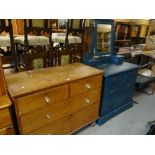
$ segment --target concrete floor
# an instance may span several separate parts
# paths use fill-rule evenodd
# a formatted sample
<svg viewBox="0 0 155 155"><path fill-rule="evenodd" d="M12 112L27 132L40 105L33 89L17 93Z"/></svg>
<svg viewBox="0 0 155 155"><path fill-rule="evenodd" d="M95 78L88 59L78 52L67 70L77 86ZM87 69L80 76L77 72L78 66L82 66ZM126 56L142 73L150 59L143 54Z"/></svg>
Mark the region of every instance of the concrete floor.
<svg viewBox="0 0 155 155"><path fill-rule="evenodd" d="M135 92L134 96L134 100L140 104L134 104L134 106L130 109L118 115L107 122L101 126L96 125L95 127L91 127L89 126L83 129L76 134L79 135L145 135L147 132L149 128L147 124L148 120L149 121L155 120L155 95L149 95L151 96L142 93L136 92ZM149 88L147 91L151 91Z"/></svg>

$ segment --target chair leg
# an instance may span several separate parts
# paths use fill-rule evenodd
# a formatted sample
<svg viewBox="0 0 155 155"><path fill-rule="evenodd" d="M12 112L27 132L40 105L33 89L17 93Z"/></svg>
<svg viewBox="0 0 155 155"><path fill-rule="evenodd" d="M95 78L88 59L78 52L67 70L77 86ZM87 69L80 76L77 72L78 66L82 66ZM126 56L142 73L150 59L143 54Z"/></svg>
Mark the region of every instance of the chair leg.
<svg viewBox="0 0 155 155"><path fill-rule="evenodd" d="M154 95L155 91L155 83L153 83L152 88L152 95Z"/></svg>

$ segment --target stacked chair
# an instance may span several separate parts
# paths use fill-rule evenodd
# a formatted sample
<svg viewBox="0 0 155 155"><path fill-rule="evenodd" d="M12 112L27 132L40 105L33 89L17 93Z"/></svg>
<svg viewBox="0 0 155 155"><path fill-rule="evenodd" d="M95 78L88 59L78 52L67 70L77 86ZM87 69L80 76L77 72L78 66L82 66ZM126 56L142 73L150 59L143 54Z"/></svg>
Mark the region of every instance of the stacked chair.
<svg viewBox="0 0 155 155"><path fill-rule="evenodd" d="M15 38L16 48L18 53L19 65L20 70L31 70L40 68L44 68L50 66L52 66L52 42L51 37L52 33L52 29L51 24L52 26L52 20L44 19L27 19L29 20L24 19L24 35L18 36Z"/></svg>
<svg viewBox="0 0 155 155"><path fill-rule="evenodd" d="M84 34L85 19L69 19L68 18L67 23L66 33L63 34L53 35L52 36L53 45L56 45L54 46L53 47L53 65L55 66L59 65L63 65L69 63L80 62L82 61L83 53Z"/></svg>
<svg viewBox="0 0 155 155"><path fill-rule="evenodd" d="M14 41L13 32L12 24L10 19L6 20L4 19L0 19L0 53L2 57L3 65L4 70L6 68L15 68L13 69L17 72L18 71L17 60L17 54L16 54Z"/></svg>

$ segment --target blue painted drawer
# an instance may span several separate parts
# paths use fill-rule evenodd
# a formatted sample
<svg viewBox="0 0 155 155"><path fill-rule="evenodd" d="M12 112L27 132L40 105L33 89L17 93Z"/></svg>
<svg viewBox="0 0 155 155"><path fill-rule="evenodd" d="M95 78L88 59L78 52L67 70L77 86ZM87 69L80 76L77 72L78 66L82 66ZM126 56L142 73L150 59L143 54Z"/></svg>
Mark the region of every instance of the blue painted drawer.
<svg viewBox="0 0 155 155"><path fill-rule="evenodd" d="M124 83L122 79L124 79L124 75L122 74L120 75L111 76L106 78L105 77L104 86L105 91L106 90L113 89L118 89L116 90L121 89L118 87L122 86L123 82Z"/></svg>
<svg viewBox="0 0 155 155"><path fill-rule="evenodd" d="M108 100L106 99L107 100L103 100L103 101L100 108L100 116L102 116L108 114L110 112L111 112L116 109L130 102L132 102L132 94L124 93L126 94L123 94L116 98L112 98Z"/></svg>

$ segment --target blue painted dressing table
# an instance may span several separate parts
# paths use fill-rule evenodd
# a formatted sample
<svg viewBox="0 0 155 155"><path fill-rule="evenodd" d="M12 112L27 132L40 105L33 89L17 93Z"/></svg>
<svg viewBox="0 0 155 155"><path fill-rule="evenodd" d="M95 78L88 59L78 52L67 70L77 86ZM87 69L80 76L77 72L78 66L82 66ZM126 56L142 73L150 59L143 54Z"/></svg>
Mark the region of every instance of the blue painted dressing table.
<svg viewBox="0 0 155 155"><path fill-rule="evenodd" d="M132 107L133 105L133 96L135 85L138 70L138 66L134 64L128 63L123 61L123 57L116 54L114 50L114 21L112 20L104 20L96 19L94 23L94 28L92 36L93 37L92 46L90 50L83 58L83 63L84 63L90 66L100 69L104 71L104 74L102 86L102 91L100 107L99 119L98 119L96 124L101 125L113 117L127 109ZM110 32L107 38L109 38L109 41L107 45L103 41L101 44L101 47L97 46L99 45L98 40L101 38L98 38L98 32L102 32L102 31L107 33Z"/></svg>

